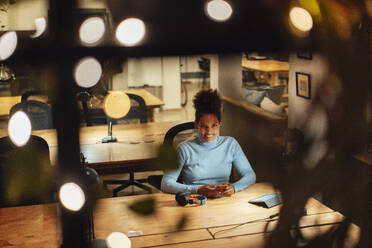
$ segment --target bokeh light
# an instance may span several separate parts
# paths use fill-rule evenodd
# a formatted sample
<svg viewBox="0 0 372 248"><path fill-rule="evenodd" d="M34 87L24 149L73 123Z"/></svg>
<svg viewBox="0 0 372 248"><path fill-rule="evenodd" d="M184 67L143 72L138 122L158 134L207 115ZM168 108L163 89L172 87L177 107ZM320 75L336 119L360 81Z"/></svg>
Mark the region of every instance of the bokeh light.
<svg viewBox="0 0 372 248"><path fill-rule="evenodd" d="M105 32L105 24L102 18L98 17L93 17L86 19L81 25L79 31L79 37L83 44L88 45L93 45L97 43L97 42L101 40Z"/></svg>
<svg viewBox="0 0 372 248"><path fill-rule="evenodd" d="M137 18L128 18L121 22L118 26L116 30L116 38L122 45L127 46L133 46L139 43L144 37L146 32L145 25L143 21Z"/></svg>
<svg viewBox="0 0 372 248"><path fill-rule="evenodd" d="M16 32L12 31L8 31L10 32L7 32L0 37L0 61L6 60L8 58L12 55L16 48L17 44L17 36Z"/></svg>
<svg viewBox="0 0 372 248"><path fill-rule="evenodd" d="M77 184L70 182L71 183L66 183L62 185L59 191L59 195L60 201L65 208L72 211L77 211L81 209L85 202L85 196L83 191Z"/></svg>
<svg viewBox="0 0 372 248"><path fill-rule="evenodd" d="M8 126L8 134L13 143L18 146L22 146L26 144L30 138L32 129L30 120L26 114L22 111L18 111L14 114L13 114L9 121Z"/></svg>
<svg viewBox="0 0 372 248"><path fill-rule="evenodd" d="M231 5L227 2L223 0L211 0L213 1L209 1L206 5L206 13L208 17L215 21L220 21L220 22L228 20L231 16L233 11Z"/></svg>
<svg viewBox="0 0 372 248"><path fill-rule="evenodd" d="M289 15L291 24L299 31L302 32L308 32L312 29L313 25L313 20L311 14L306 10L302 8L298 7L293 7L290 12Z"/></svg>
<svg viewBox="0 0 372 248"><path fill-rule="evenodd" d="M111 118L118 119L124 117L129 111L131 106L130 104L130 100L127 94L126 94L122 91L113 91L106 95L106 96L104 100L104 111L107 116Z"/></svg>
<svg viewBox="0 0 372 248"><path fill-rule="evenodd" d="M31 38L36 38L40 36L45 32L46 28L46 19L43 17L39 17L41 18L36 18L34 21L36 29L34 34L30 35Z"/></svg>
<svg viewBox="0 0 372 248"><path fill-rule="evenodd" d="M78 62L75 67L74 77L76 82L78 86L85 88L88 88L93 86L98 83L101 77L102 73L102 69L101 65L95 58L91 57L85 57Z"/></svg>
<svg viewBox="0 0 372 248"><path fill-rule="evenodd" d="M131 246L131 242L129 238L124 234L119 232L113 232L107 237L106 241L109 248L130 248Z"/></svg>

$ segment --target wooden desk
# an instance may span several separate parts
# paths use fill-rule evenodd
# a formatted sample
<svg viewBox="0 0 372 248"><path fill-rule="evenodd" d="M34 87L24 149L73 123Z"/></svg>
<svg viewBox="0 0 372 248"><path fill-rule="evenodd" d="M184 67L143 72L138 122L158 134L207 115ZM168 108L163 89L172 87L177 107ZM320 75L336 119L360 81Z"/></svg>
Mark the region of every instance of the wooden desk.
<svg viewBox="0 0 372 248"><path fill-rule="evenodd" d="M192 206L181 207L177 205L174 199L174 195L160 193L151 195L142 195L102 199L98 201L94 214L95 233L97 238L104 239L112 232L118 231L126 234L130 230L141 230L143 235L130 238L133 248L144 247L198 247L203 248L212 246L217 248L258 247L264 247L264 239L267 234L263 233L267 221L259 222L243 225L234 229L215 234L217 231L224 230L249 221L265 218L278 212L282 205L267 209L248 203L248 200L274 191L269 185L258 183L241 192L239 192L231 197L216 199L209 199L206 205L196 207ZM31 248L38 247L58 247L60 240L60 231L59 224L56 218L56 205L38 205L23 207L4 208L0 210L0 247L26 247ZM330 209L312 198L305 204L309 214L301 218L299 225L304 236L309 238L325 232L345 218L341 214ZM133 202L153 196L156 201L156 214L147 217L139 216L128 208ZM348 247L352 247L358 239L360 230L353 224L350 241ZM187 215L187 222L183 230L179 232L174 232L177 223L183 215ZM273 218L268 225L268 232L272 231L277 224L277 218Z"/></svg>
<svg viewBox="0 0 372 248"><path fill-rule="evenodd" d="M80 128L80 147L81 151L84 155L89 166L95 169L101 174L107 174L120 172L125 173L132 171L149 171L154 170L152 161L156 158L158 149L162 143L166 132L172 127L180 122L154 122L150 123L113 125L113 134L118 140L118 142L112 143L101 143L101 139L107 135L107 125L99 126L84 127ZM53 129L49 130L43 130L33 131L32 134L42 137L47 141L50 149L50 156L52 165L57 164L57 139L56 130ZM2 129L0 132L0 137L7 136L7 130Z"/></svg>
<svg viewBox="0 0 372 248"><path fill-rule="evenodd" d="M256 70L260 71L269 72L288 72L289 70L289 63L284 61L273 60L267 59L269 60L249 60L243 56L242 59L242 67L246 69Z"/></svg>
<svg viewBox="0 0 372 248"><path fill-rule="evenodd" d="M289 63L284 61L272 60L248 60L244 55L242 58L242 65L243 69L249 70L253 70L257 71L266 72L270 73L272 77L271 82L272 80L272 85L275 85L279 84L279 74L288 74L289 68Z"/></svg>
<svg viewBox="0 0 372 248"><path fill-rule="evenodd" d="M160 106L164 105L164 102L146 90L144 89L128 89L123 92L135 94L141 96L144 100L146 104L147 109L148 121L150 122L154 120L154 115L153 113L155 108L159 108ZM21 101L21 96L9 96L7 97L0 97L0 119L7 119L9 115L10 110L12 106Z"/></svg>

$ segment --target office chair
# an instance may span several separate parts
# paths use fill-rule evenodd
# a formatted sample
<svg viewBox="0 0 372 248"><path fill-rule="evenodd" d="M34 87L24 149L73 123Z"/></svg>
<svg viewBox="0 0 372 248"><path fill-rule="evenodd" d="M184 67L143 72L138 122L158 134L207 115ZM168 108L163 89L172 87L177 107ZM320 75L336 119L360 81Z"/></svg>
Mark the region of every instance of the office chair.
<svg viewBox="0 0 372 248"><path fill-rule="evenodd" d="M182 123L175 126L169 129L166 134L164 138L163 144L170 145L174 145L176 141L175 137L181 132L186 130L195 129L195 122L185 122L187 123ZM147 180L149 184L160 190L161 190L161 183L163 176L164 175L150 175ZM189 134L186 134L187 138L191 138ZM181 137L183 142L185 137Z"/></svg>
<svg viewBox="0 0 372 248"><path fill-rule="evenodd" d="M52 169L49 156L49 148L47 142L39 136L32 135L27 143L27 144L21 147L15 146L8 136L0 138L0 207L5 207L46 203L54 201L53 195L56 189L52 175Z"/></svg>
<svg viewBox="0 0 372 248"><path fill-rule="evenodd" d="M51 109L47 103L31 100L26 100L16 104L11 107L9 116L12 116L15 112L19 111L23 111L29 118L31 122L32 128L32 130L53 129L53 124L52 113Z"/></svg>
<svg viewBox="0 0 372 248"><path fill-rule="evenodd" d="M46 92L42 90L31 90L24 92L21 97L21 102L27 101L29 97L34 96L46 96L47 98L47 92Z"/></svg>
<svg viewBox="0 0 372 248"><path fill-rule="evenodd" d="M131 101L131 106L130 110L126 116L117 120L111 119L113 125L118 123L122 124L135 123L133 122L146 123L147 121L147 110L146 105L144 99L140 96L133 94L127 93L127 94ZM78 95L78 100L81 102L83 110L83 115L87 126L100 125L104 125L109 123L110 118L106 116L103 109L93 109L88 107L88 103L91 99L94 96L87 92L79 92ZM108 93L103 93L104 95Z"/></svg>
<svg viewBox="0 0 372 248"><path fill-rule="evenodd" d="M107 124L108 122L108 118L105 114L103 110L104 109L97 109L89 108L88 106L88 102L92 99L93 95L86 91L84 92L79 92L77 96L77 99L81 102L83 110L83 116L86 123L86 126L103 125ZM106 92L103 94L105 95L108 93Z"/></svg>
<svg viewBox="0 0 372 248"><path fill-rule="evenodd" d="M146 105L144 99L140 96L133 94L127 94L131 101L131 108L126 116L117 120L113 120L113 122L120 123L132 123L131 120L139 120L140 123L147 123L147 116ZM130 176L129 180L104 180L103 183L106 188L108 184L119 184L121 185L113 189L113 196L116 197L119 192L124 189L131 185L134 185L143 189L151 193L152 192L151 188L141 183L147 182L147 179L142 179L136 180L134 177L134 172L130 172L129 175Z"/></svg>

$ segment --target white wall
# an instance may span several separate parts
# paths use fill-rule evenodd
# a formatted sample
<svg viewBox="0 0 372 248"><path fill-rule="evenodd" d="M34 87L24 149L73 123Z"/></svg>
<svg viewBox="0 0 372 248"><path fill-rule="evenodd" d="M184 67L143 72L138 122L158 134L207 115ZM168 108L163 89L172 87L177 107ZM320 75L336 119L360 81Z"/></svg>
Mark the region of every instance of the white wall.
<svg viewBox="0 0 372 248"><path fill-rule="evenodd" d="M174 109L181 108L181 83L179 61L178 55L173 57L163 57L162 78L163 76L163 100L165 104L162 109Z"/></svg>
<svg viewBox="0 0 372 248"><path fill-rule="evenodd" d="M317 54L313 54L312 60L302 59L298 58L296 53L291 53L289 59L289 66L288 99L288 109L289 113L288 120L288 128L299 128L307 118L309 113L308 109L310 106L312 101L315 97L315 93L317 88L320 83L324 78L326 71L327 65L325 59L321 56ZM296 95L296 72L306 73L311 75L311 100L300 97Z"/></svg>
<svg viewBox="0 0 372 248"><path fill-rule="evenodd" d="M240 97L242 93L242 54L224 54L218 56L218 87L219 91L222 96L236 96Z"/></svg>
<svg viewBox="0 0 372 248"><path fill-rule="evenodd" d="M211 64L210 65L210 87L211 89L215 89L219 90L219 59L218 55L214 54L216 55L210 55Z"/></svg>
<svg viewBox="0 0 372 248"><path fill-rule="evenodd" d="M308 152L305 156L304 164L309 168L311 168L317 164L322 157L326 154L327 148L327 144L324 138L325 133L328 127L328 121L324 109L309 109L316 96L315 95L319 86L329 72L326 60L321 56L317 54L313 54L312 60L300 59L295 52L289 56L289 74L288 97L288 127L291 129L296 128L302 131L305 137L312 137L313 142ZM306 99L296 95L296 72L301 72L311 74L311 99Z"/></svg>
<svg viewBox="0 0 372 248"><path fill-rule="evenodd" d="M7 13L0 15L1 24L7 25L6 26L5 30L35 30L35 26L34 21L36 18L43 17L47 18L48 14L48 8L49 8L47 0L29 0L25 1L18 1L14 4L10 5Z"/></svg>

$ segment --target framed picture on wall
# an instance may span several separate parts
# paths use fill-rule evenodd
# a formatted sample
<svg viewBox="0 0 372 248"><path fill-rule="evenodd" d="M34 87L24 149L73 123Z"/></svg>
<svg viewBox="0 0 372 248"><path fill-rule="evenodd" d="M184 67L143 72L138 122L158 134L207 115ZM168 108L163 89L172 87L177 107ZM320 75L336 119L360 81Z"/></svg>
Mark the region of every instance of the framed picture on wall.
<svg viewBox="0 0 372 248"><path fill-rule="evenodd" d="M311 99L311 75L309 74L298 72L296 72L296 95L307 99Z"/></svg>
<svg viewBox="0 0 372 248"><path fill-rule="evenodd" d="M306 50L308 51L299 51L297 52L297 56L298 58L312 60L312 54L311 50Z"/></svg>

